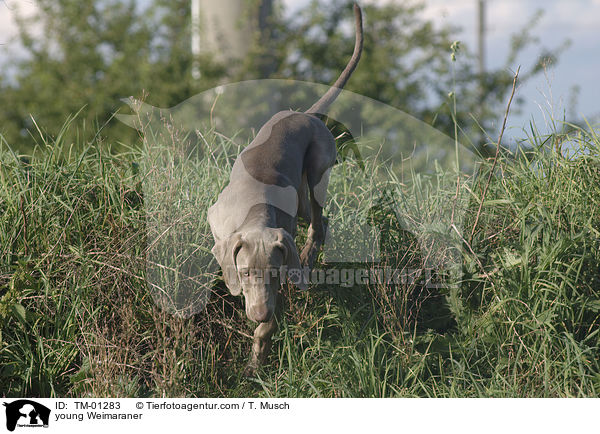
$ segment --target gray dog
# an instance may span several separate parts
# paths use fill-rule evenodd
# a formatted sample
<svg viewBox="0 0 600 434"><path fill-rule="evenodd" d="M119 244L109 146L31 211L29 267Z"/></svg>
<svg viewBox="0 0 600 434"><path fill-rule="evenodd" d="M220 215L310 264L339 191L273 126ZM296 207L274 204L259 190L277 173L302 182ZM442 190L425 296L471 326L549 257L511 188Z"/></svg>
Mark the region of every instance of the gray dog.
<svg viewBox="0 0 600 434"><path fill-rule="evenodd" d="M251 377L264 361L270 348L272 335L276 329L276 312L281 275L287 267L287 276L299 289L307 289L302 270L311 269L325 237L325 231L322 214L331 168L337 158L334 138L323 122L313 115L324 113L339 94L357 65L362 51L362 17L360 8L354 4L356 34L354 52L348 64L333 86L306 112L283 111L276 114L260 129L255 139L240 154L234 163L228 184L208 212L208 219L215 242L212 252L222 268L224 280L232 295L244 294L246 315L259 324L254 333L252 352L245 374ZM298 215L310 223L306 242L299 256L294 242Z"/></svg>

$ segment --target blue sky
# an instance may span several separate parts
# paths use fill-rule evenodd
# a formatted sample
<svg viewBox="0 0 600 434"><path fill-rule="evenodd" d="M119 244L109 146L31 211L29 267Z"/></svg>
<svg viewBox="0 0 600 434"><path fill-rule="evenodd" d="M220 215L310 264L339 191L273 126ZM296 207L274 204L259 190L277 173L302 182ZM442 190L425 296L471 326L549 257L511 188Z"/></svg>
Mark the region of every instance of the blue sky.
<svg viewBox="0 0 600 434"><path fill-rule="evenodd" d="M510 70L514 71L520 64L522 75L530 68L543 48L553 49L559 47L566 41L570 41L570 46L560 57L558 64L520 86L516 93L525 100L521 115L513 114L509 118L506 136L510 138L521 138L532 119L541 132L551 131L551 118L562 119L564 111L570 111L573 88L578 87L574 116L598 121L600 117L600 85L597 80L600 75L600 0L486 0L487 35L486 40L486 67L491 68L503 67L509 51L511 36L524 28L536 11L541 10L543 15L531 34L539 39L539 43L524 51L515 61ZM423 16L440 26L446 25L457 26L462 29L453 37L474 53L476 48L476 0L426 0ZM305 6L310 0L283 0L291 8ZM410 2L410 0L363 0L363 3ZM499 114L498 122L502 121L503 114Z"/></svg>
<svg viewBox="0 0 600 434"><path fill-rule="evenodd" d="M532 15L538 10L542 10L544 14L532 34L539 39L539 44L525 51L516 59L513 70L520 64L525 70L531 67L536 56L543 48L556 48L569 39L570 45L560 57L558 64L548 70L546 75L541 75L521 86L517 92L526 102L521 115L509 118L510 136L521 136L520 129L533 119L540 130L548 132L551 114L560 120L564 110L569 110L573 87L579 87L574 115L597 120L600 115L600 87L598 80L600 69L600 0L487 0L487 17L488 31L486 45L488 67L503 67L510 44L510 36L524 27ZM464 30L456 37L471 48L475 49L476 33L476 0L429 0L429 6L425 13L428 18L440 23L460 25Z"/></svg>
<svg viewBox="0 0 600 434"><path fill-rule="evenodd" d="M515 62L511 69L515 69L520 64L526 71L542 48L554 48L561 45L565 40L570 40L571 45L562 55L558 64L548 70L547 74L520 86L517 92L526 102L521 115L514 115L509 120L509 137L522 136L521 129L533 118L541 131L547 131L551 114L560 119L564 110L569 110L573 87L579 87L575 115L592 119L600 118L600 87L598 80L600 69L600 0L487 0L487 67L494 68L502 66L507 56L511 35L523 28L537 10L542 10L544 14L533 33L540 41L539 45L525 51ZM476 12L476 0L427 0L423 16L439 25L459 26L462 30L454 36L471 50L475 50ZM10 40L15 31L13 16L17 8L25 14L35 11L32 0L0 0L0 45L16 54L20 48ZM306 5L309 0L282 0L291 9ZM363 0L363 2L406 1L412 0ZM6 56L2 55L0 62L6 61Z"/></svg>

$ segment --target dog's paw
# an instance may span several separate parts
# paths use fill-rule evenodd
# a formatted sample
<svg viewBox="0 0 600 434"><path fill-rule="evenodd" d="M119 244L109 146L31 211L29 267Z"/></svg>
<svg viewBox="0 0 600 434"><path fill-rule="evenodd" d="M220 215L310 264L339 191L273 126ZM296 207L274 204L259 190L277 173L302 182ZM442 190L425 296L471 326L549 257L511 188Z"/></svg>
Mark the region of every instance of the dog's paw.
<svg viewBox="0 0 600 434"><path fill-rule="evenodd" d="M312 270L318 253L318 247L313 243L307 243L304 247L300 255L300 263L303 269L307 269Z"/></svg>
<svg viewBox="0 0 600 434"><path fill-rule="evenodd" d="M248 363L245 368L243 374L244 378L255 378L258 370L258 366L252 363Z"/></svg>
<svg viewBox="0 0 600 434"><path fill-rule="evenodd" d="M300 256L300 264L302 268L307 268L311 269L311 265L313 264L310 264L309 255L305 255L304 253L306 253L303 251Z"/></svg>

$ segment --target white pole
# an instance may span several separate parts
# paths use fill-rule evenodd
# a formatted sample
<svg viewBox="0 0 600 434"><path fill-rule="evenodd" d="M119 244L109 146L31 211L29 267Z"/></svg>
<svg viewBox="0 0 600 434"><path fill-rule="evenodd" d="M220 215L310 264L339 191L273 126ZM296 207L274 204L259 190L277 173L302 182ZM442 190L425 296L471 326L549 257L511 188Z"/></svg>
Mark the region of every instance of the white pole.
<svg viewBox="0 0 600 434"><path fill-rule="evenodd" d="M485 36L486 31L485 12L485 0L478 0L478 14L477 19L478 41L478 65L479 73L482 77L485 72Z"/></svg>
<svg viewBox="0 0 600 434"><path fill-rule="evenodd" d="M201 48L200 39L200 0L191 0L191 41L192 63L192 77L196 80L200 78L201 74L199 64L200 46Z"/></svg>

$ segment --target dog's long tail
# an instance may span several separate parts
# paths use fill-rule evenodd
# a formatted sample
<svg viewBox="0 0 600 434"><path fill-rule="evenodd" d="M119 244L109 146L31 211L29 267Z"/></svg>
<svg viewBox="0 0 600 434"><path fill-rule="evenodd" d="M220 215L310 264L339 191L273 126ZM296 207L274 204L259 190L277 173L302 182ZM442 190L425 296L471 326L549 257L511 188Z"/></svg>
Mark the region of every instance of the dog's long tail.
<svg viewBox="0 0 600 434"><path fill-rule="evenodd" d="M361 56L363 44L362 14L359 6L355 2L354 9L356 34L354 52L349 62L339 77L330 89L314 104L305 113L319 113L324 114L329 107L338 96L350 77L357 65Z"/></svg>

